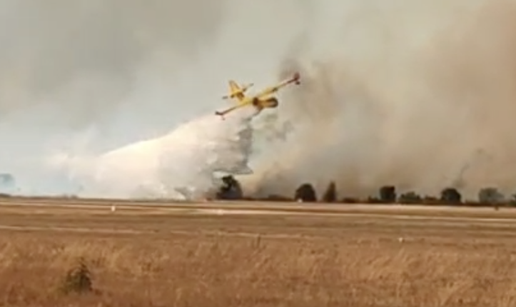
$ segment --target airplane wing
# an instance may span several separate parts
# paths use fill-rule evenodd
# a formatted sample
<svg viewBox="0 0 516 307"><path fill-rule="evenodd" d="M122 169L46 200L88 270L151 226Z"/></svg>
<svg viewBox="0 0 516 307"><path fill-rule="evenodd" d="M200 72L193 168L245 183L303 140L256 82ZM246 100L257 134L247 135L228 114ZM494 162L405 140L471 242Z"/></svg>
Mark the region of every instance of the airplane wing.
<svg viewBox="0 0 516 307"><path fill-rule="evenodd" d="M285 80L274 86L273 86L266 88L257 94L256 93L255 97L259 97L268 96L275 93L281 89L282 88L290 84L294 83L297 85L301 84L300 83L299 78L300 80L300 74L296 72L291 78Z"/></svg>
<svg viewBox="0 0 516 307"><path fill-rule="evenodd" d="M244 101L244 100L238 104L223 111L216 111L215 114L222 117L228 113L245 106L248 105L252 104L252 100L251 99Z"/></svg>

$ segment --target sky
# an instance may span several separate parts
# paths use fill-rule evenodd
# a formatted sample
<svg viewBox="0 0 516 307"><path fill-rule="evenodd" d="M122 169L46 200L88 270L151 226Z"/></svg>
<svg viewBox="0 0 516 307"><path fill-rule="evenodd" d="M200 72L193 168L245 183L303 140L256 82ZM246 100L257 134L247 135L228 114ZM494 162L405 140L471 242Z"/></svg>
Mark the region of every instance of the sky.
<svg viewBox="0 0 516 307"><path fill-rule="evenodd" d="M513 119L516 71L513 56L516 47L514 34L515 2L510 0L361 1L241 0L142 1L130 0L53 0L45 3L33 0L0 0L0 142L0 168L33 185L50 177L49 157L61 152L80 155L103 153L137 141L160 136L195 118L206 115L228 104L219 98L226 93L228 79L265 86L296 70L302 73L303 85L280 93L281 106L276 110L264 112L255 122L258 127L273 113L276 117L267 128L258 128L258 134L289 124L293 127L287 139L257 141L254 162L255 174L242 179L248 191L260 194L292 190L301 183L310 182L322 190L333 179L344 194L371 194L384 184L395 184L402 189L435 194L445 185L456 186L473 195L479 187L490 185L512 192L516 187L516 181L510 167L516 155ZM56 188L57 183L50 179L38 189Z"/></svg>

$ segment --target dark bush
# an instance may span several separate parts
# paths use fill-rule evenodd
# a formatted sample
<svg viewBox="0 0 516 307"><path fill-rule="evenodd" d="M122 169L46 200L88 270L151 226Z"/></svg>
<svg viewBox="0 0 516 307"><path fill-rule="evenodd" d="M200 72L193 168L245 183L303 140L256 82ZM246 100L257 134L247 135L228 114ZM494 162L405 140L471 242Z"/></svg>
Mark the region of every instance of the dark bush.
<svg viewBox="0 0 516 307"><path fill-rule="evenodd" d="M435 197L436 196L431 196L425 195L422 199L422 203L425 204L439 204L440 202L439 198Z"/></svg>
<svg viewBox="0 0 516 307"><path fill-rule="evenodd" d="M396 189L394 186L384 186L379 189L379 193L380 201L384 203L395 203L397 198Z"/></svg>
<svg viewBox="0 0 516 307"><path fill-rule="evenodd" d="M301 185L296 189L294 199L297 201L302 200L300 201L307 202L316 202L317 200L317 195L315 190L311 184L305 183Z"/></svg>
<svg viewBox="0 0 516 307"><path fill-rule="evenodd" d="M441 194L440 198L441 202L448 204L461 204L462 200L462 196L458 190L454 188L446 188L441 191Z"/></svg>
<svg viewBox="0 0 516 307"><path fill-rule="evenodd" d="M364 202L364 203L369 204L380 204L385 203L384 201L377 197L371 196L367 198Z"/></svg>
<svg viewBox="0 0 516 307"><path fill-rule="evenodd" d="M79 293L79 294L91 292L93 290L92 283L91 273L84 260L81 258L77 266L71 269L66 275L61 285L61 289L64 294L75 293Z"/></svg>
<svg viewBox="0 0 516 307"><path fill-rule="evenodd" d="M257 201L261 200L257 198L252 196L245 196L243 197L239 200L246 201ZM209 200L211 200L210 198Z"/></svg>
<svg viewBox="0 0 516 307"><path fill-rule="evenodd" d="M243 194L242 189L240 184L234 177L229 175L230 176L226 176L222 177L222 184L218 191L216 195L216 199L225 200L234 200L241 199L243 198Z"/></svg>
<svg viewBox="0 0 516 307"><path fill-rule="evenodd" d="M505 198L503 194L498 191L498 189L491 187L481 189L478 193L478 202L481 204L487 204L491 205L500 204L504 202Z"/></svg>
<svg viewBox="0 0 516 307"><path fill-rule="evenodd" d="M290 198L285 196L274 194L268 196L264 199L267 201L272 201L285 202L289 202L294 201Z"/></svg>
<svg viewBox="0 0 516 307"><path fill-rule="evenodd" d="M338 198L337 195L336 185L332 180L328 186L324 194L323 193L322 201L326 203L331 203L336 202Z"/></svg>
<svg viewBox="0 0 516 307"><path fill-rule="evenodd" d="M360 199L351 197L344 197L341 202L343 203L352 204L359 203L361 202Z"/></svg>
<svg viewBox="0 0 516 307"><path fill-rule="evenodd" d="M506 201L507 205L508 205L512 207L516 206L516 194L512 194Z"/></svg>
<svg viewBox="0 0 516 307"><path fill-rule="evenodd" d="M410 204L415 204L422 203L423 200L421 196L416 193L412 191L406 193L404 193L400 195L398 201L399 203Z"/></svg>
<svg viewBox="0 0 516 307"><path fill-rule="evenodd" d="M471 200L464 200L463 202L462 200L462 205L469 207L476 207L485 206L485 204L482 204L477 201Z"/></svg>

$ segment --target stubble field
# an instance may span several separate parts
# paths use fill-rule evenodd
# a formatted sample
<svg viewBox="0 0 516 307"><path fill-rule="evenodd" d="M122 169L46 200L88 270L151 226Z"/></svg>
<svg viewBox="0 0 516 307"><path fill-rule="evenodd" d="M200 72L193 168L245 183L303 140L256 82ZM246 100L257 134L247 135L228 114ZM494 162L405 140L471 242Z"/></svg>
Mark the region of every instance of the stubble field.
<svg viewBox="0 0 516 307"><path fill-rule="evenodd" d="M0 306L168 306L222 307L235 306L390 306L516 306L515 251L516 211L507 210L405 209L401 207L388 208L380 206L320 206L313 212L299 205L294 212L264 204L203 204L204 208L192 204L172 209L150 205L136 206L118 204L113 213L110 203L82 204L74 207L64 201L7 200L0 203ZM90 271L93 290L84 293L64 292L67 272L76 267L81 260Z"/></svg>

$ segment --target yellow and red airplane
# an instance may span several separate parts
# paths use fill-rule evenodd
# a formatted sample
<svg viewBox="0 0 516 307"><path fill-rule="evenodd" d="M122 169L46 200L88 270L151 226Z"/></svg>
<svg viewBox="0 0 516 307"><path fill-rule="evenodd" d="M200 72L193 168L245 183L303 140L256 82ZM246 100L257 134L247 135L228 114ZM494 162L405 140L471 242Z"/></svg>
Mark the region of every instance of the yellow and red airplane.
<svg viewBox="0 0 516 307"><path fill-rule="evenodd" d="M214 113L219 116L221 116L224 120L224 115L225 115L239 108L251 105L256 108L259 112L266 108L276 108L279 104L278 99L272 95L282 88L292 83L299 85L300 74L296 72L293 76L285 80L274 86L268 87L257 94L250 96L246 96L245 92L255 84L252 83L241 86L231 79L229 82L230 93L222 97L224 99L237 99L237 105L234 106L223 111L218 111Z"/></svg>

